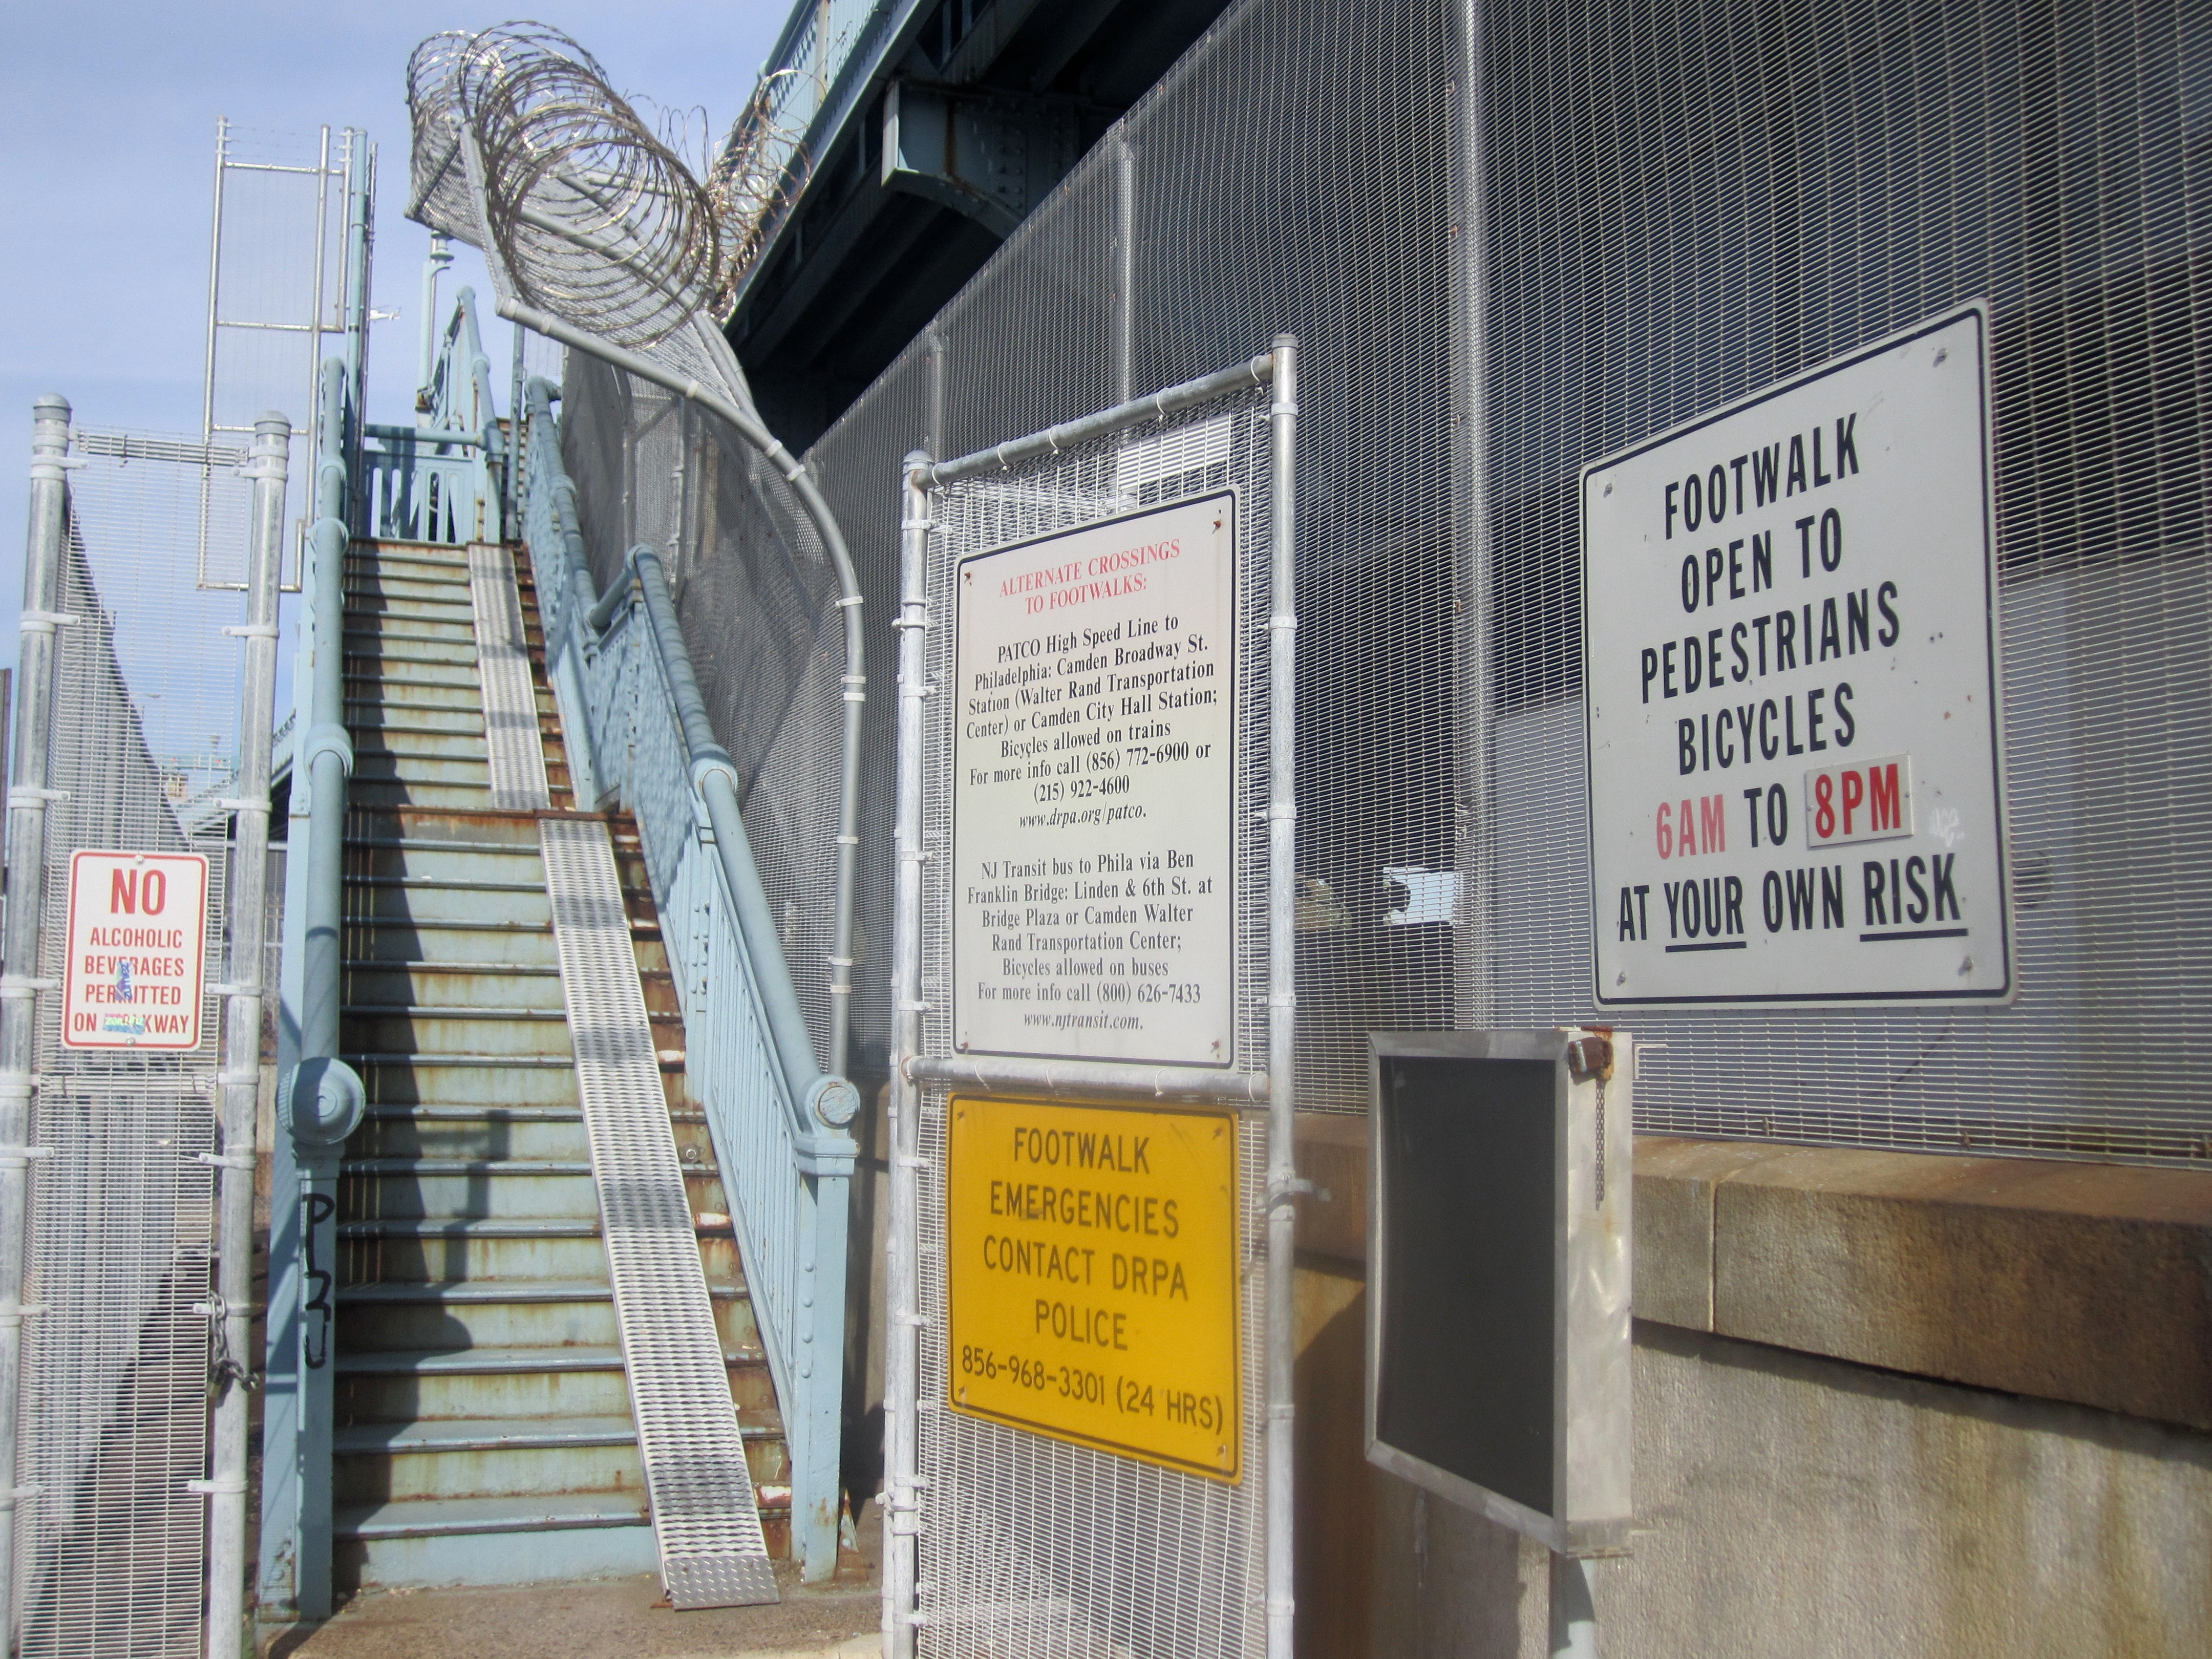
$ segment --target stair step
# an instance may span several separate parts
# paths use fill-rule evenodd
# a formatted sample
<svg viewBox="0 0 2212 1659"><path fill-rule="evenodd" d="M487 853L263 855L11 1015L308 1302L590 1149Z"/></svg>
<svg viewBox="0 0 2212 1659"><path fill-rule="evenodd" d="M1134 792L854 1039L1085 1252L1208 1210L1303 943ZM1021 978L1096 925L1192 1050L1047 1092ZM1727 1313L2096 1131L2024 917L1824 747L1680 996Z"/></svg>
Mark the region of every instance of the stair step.
<svg viewBox="0 0 2212 1659"><path fill-rule="evenodd" d="M345 639L392 641L418 644L445 645L465 645L473 653L473 629L472 623L445 622L422 624L415 627L361 625L349 618L341 635Z"/></svg>
<svg viewBox="0 0 2212 1659"><path fill-rule="evenodd" d="M462 1054L410 1053L401 1051L352 1052L341 1056L357 1069L363 1065L380 1067L393 1066L409 1069L428 1067L481 1067L507 1068L528 1066L573 1070L574 1058L540 1054L495 1055Z"/></svg>
<svg viewBox="0 0 2212 1659"><path fill-rule="evenodd" d="M415 1105L379 1104L368 1107L364 1115L370 1121L513 1123L557 1121L581 1124L580 1108L512 1106Z"/></svg>
<svg viewBox="0 0 2212 1659"><path fill-rule="evenodd" d="M345 878L348 887L439 891L542 894L546 890L543 881L465 878L425 875L349 875Z"/></svg>
<svg viewBox="0 0 2212 1659"><path fill-rule="evenodd" d="M340 1221L336 1224L339 1239L444 1240L599 1238L601 1230L597 1215L556 1218L424 1218Z"/></svg>
<svg viewBox="0 0 2212 1659"><path fill-rule="evenodd" d="M404 683L410 687L463 690L475 695L481 695L480 683L473 673L445 673L409 672ZM349 671L343 673L342 678L347 684L383 685L388 677L380 674L353 672Z"/></svg>
<svg viewBox="0 0 2212 1659"><path fill-rule="evenodd" d="M470 840L417 836L374 836L349 835L343 843L349 848L465 854L491 854L543 860L539 845L535 840L520 841Z"/></svg>
<svg viewBox="0 0 2212 1659"><path fill-rule="evenodd" d="M611 1287L605 1279L508 1279L484 1280L380 1281L342 1286L337 1292L339 1301L347 1303L450 1305L478 1304L605 1302L611 1299ZM750 1290L744 1285L709 1285L709 1297L720 1301L750 1300Z"/></svg>
<svg viewBox="0 0 2212 1659"><path fill-rule="evenodd" d="M620 1346L579 1346L570 1347L476 1348L446 1350L390 1350L349 1352L341 1349L333 1364L337 1373L349 1376L401 1375L421 1376L474 1375L535 1374L623 1370L624 1364ZM763 1350L724 1346L722 1357L727 1365L757 1365L765 1362Z"/></svg>
<svg viewBox="0 0 2212 1659"><path fill-rule="evenodd" d="M347 970L375 973L397 973L418 970L444 975L475 975L558 979L558 964L526 963L409 957L348 957L343 965Z"/></svg>
<svg viewBox="0 0 2212 1659"><path fill-rule="evenodd" d="M642 1494L569 1494L531 1498L407 1500L373 1505L337 1507L332 1513L333 1534L339 1539L364 1540L497 1533L535 1533L590 1528L644 1527L648 1523L645 1498Z"/></svg>
<svg viewBox="0 0 2212 1659"><path fill-rule="evenodd" d="M577 1447L634 1444L638 1437L634 1420L623 1417L580 1417L565 1419L468 1419L351 1425L334 1431L332 1448L338 1455L521 1449L556 1449Z"/></svg>
<svg viewBox="0 0 2212 1659"><path fill-rule="evenodd" d="M410 1156L349 1158L341 1161L342 1174L368 1176L481 1176L488 1178L589 1176L592 1169L588 1160L474 1159Z"/></svg>

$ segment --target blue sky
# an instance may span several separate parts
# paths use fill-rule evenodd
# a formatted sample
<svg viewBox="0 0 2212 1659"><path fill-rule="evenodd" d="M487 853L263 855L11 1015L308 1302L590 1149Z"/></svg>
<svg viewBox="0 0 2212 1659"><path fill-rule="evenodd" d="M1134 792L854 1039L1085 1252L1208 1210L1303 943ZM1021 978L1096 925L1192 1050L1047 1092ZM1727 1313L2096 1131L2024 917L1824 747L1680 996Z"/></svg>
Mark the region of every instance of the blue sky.
<svg viewBox="0 0 2212 1659"><path fill-rule="evenodd" d="M400 315L377 325L369 371L371 418L410 420L420 275L428 233L403 219L408 147L404 70L416 42L436 30L481 28L513 13L434 0L385 0L345 7L246 0L145 0L122 4L0 0L6 44L0 60L0 653L13 661L21 587L30 400L46 391L63 392L88 424L197 434L200 419L214 137L218 115L246 127L294 131L308 144L320 125L365 127L381 151L374 304ZM627 6L595 0L546 0L533 15L581 40L626 95L677 110L702 105L717 140L741 106L788 9L787 0L666 0ZM464 249L441 295L446 304L457 281L488 289L474 252ZM491 319L487 351L502 367L509 348L505 326Z"/></svg>

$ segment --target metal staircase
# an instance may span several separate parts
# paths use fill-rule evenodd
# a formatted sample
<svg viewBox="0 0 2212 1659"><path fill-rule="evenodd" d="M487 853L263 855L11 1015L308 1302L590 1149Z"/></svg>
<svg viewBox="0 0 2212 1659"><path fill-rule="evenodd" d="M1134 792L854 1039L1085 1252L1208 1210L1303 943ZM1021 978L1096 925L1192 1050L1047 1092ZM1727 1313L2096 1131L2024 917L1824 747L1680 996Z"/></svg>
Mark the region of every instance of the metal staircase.
<svg viewBox="0 0 2212 1659"><path fill-rule="evenodd" d="M356 541L346 565L345 722L356 749L345 842L343 1056L362 1075L369 1103L339 1165L333 1575L340 1585L514 1582L653 1569L656 1557L540 849L539 811L495 806L466 548L424 543ZM579 814L545 665L527 561L515 562L552 815L601 817L611 829L641 990L749 1467L771 1553L789 1553L789 1455L703 1112L684 1097L684 1029L635 829L627 814Z"/></svg>

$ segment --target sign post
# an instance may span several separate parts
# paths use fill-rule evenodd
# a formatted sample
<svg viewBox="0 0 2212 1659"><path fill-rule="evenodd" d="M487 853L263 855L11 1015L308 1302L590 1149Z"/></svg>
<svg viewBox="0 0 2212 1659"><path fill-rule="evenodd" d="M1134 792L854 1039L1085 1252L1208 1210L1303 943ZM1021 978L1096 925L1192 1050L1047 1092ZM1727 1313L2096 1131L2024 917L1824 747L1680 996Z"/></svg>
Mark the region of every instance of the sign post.
<svg viewBox="0 0 2212 1659"><path fill-rule="evenodd" d="M1986 309L1978 302L1821 367L1586 468L1582 477L1586 707L1595 1003L1601 1006L2008 1001L2015 993L2006 866Z"/></svg>

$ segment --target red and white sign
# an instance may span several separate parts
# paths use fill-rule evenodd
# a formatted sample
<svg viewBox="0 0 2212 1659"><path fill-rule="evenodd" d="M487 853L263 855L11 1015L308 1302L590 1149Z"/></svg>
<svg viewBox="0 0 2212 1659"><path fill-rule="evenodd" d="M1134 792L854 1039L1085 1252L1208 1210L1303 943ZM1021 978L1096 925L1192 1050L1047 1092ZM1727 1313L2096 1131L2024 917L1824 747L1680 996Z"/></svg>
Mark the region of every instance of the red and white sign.
<svg viewBox="0 0 2212 1659"><path fill-rule="evenodd" d="M209 878L209 860L202 854L80 849L71 860L62 1036L64 1046L81 1048L192 1049L200 1044Z"/></svg>
<svg viewBox="0 0 2212 1659"><path fill-rule="evenodd" d="M1805 775L1803 813L1808 846L1815 848L1913 836L1911 757L1900 755L1811 769Z"/></svg>
<svg viewBox="0 0 2212 1659"><path fill-rule="evenodd" d="M1584 662L1594 1000L1599 1007L1896 1002L2003 1003L2015 994L2002 751L1988 310L1974 301L1590 465L1583 474Z"/></svg>

